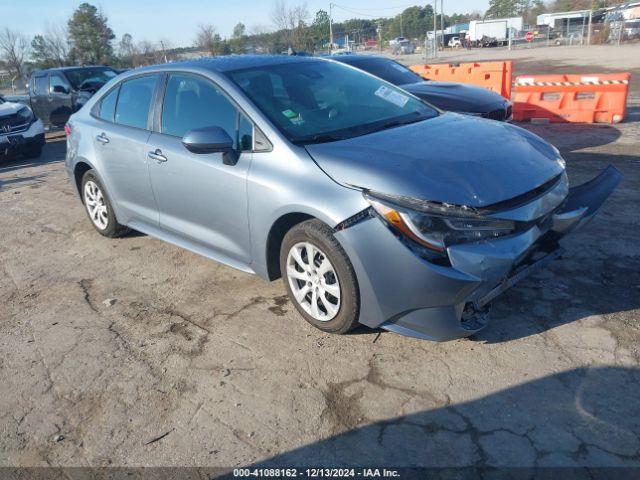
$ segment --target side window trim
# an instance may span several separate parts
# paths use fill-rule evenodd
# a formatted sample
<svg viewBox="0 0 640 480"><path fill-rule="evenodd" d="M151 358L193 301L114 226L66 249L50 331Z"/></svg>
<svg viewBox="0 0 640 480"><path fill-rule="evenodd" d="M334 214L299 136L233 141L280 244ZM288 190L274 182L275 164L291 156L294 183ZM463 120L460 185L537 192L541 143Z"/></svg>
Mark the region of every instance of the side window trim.
<svg viewBox="0 0 640 480"><path fill-rule="evenodd" d="M161 129L161 125L162 113L167 85L169 77L169 73L163 72L159 80L157 89L156 90L156 94L152 102L153 115L152 120L152 132L162 134Z"/></svg>
<svg viewBox="0 0 640 480"><path fill-rule="evenodd" d="M206 76L198 73L177 70L165 71L158 87L158 95L153 104L154 113L152 129L152 132L174 138L181 138L174 135L162 132L161 126L162 120L162 114L167 86L170 76L175 74L180 75L191 76L200 78L208 82L221 92L222 94L237 111L235 134L238 138L239 132L240 119L243 115L252 126L252 149L241 153L259 153L272 151L272 144L267 137L259 128L253 120L217 82ZM259 131L262 139L267 140L268 148L256 150L256 131ZM239 144L239 139L236 138L236 143Z"/></svg>

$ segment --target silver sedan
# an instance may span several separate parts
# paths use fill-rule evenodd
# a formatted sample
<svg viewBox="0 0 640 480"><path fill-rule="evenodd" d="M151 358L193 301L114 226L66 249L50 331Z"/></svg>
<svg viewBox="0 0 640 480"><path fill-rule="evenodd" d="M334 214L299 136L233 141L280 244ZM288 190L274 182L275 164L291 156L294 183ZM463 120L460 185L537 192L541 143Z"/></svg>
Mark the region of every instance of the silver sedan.
<svg viewBox="0 0 640 480"><path fill-rule="evenodd" d="M280 56L233 56L155 66L128 72L108 82L67 124L67 170L98 233L110 237L123 235L132 228L271 281L280 277L303 319L326 332L345 333L359 323L425 339L446 340L471 335L487 325L490 302L500 293L559 255L561 237L590 220L620 180L620 173L611 166L589 183L570 189L563 160L556 148L533 134L509 124L442 111L387 82L357 69L324 59Z"/></svg>

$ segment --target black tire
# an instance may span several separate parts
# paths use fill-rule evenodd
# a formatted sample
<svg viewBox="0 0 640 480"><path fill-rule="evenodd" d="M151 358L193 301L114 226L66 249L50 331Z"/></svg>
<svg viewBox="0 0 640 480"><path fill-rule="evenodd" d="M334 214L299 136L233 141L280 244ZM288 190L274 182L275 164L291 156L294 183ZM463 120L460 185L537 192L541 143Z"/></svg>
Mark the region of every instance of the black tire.
<svg viewBox="0 0 640 480"><path fill-rule="evenodd" d="M315 219L300 223L287 232L283 240L280 253L280 267L285 287L292 302L305 320L320 330L331 333L344 334L351 330L358 324L360 301L358 284L355 272L349 259L342 247L333 235L332 229L319 220ZM287 273L287 258L292 247L301 242L308 242L319 248L326 256L332 265L338 278L340 289L340 305L337 314L331 320L325 321L318 320L307 313L297 301L292 291Z"/></svg>
<svg viewBox="0 0 640 480"><path fill-rule="evenodd" d="M82 176L80 195L88 217L96 231L105 237L114 238L120 237L126 235L130 230L129 228L118 223L111 203L107 192L100 180L93 170L89 170ZM106 228L102 229L97 226L92 219L85 204L85 187L88 181L94 182L99 188L103 197L104 205L107 209L107 223Z"/></svg>
<svg viewBox="0 0 640 480"><path fill-rule="evenodd" d="M27 159L36 159L40 157L42 153L42 145L38 143L30 145L29 145L24 148L22 152L23 157Z"/></svg>

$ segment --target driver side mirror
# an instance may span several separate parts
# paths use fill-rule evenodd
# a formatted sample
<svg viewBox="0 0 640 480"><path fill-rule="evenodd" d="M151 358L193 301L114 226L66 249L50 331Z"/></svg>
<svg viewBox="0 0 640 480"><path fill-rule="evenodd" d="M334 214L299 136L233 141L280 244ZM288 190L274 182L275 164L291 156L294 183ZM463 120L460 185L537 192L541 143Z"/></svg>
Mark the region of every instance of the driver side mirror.
<svg viewBox="0 0 640 480"><path fill-rule="evenodd" d="M228 165L235 165L238 160L238 154L233 147L233 140L224 129L218 126L211 126L190 130L183 136L182 143L186 149L193 153L200 154L219 153L223 153L223 162Z"/></svg>
<svg viewBox="0 0 640 480"><path fill-rule="evenodd" d="M52 93L67 94L69 93L69 90L65 87L61 85L55 85L53 88Z"/></svg>

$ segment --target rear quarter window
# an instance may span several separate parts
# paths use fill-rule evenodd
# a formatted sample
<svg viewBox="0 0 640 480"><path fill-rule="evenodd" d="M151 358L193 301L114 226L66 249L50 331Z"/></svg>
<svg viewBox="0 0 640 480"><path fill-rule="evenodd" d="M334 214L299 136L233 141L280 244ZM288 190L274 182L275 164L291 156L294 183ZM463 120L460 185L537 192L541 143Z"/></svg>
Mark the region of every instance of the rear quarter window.
<svg viewBox="0 0 640 480"><path fill-rule="evenodd" d="M96 116L101 119L106 121L113 122L115 116L116 104L120 87L116 87L108 93L100 100L98 110L97 108Z"/></svg>

